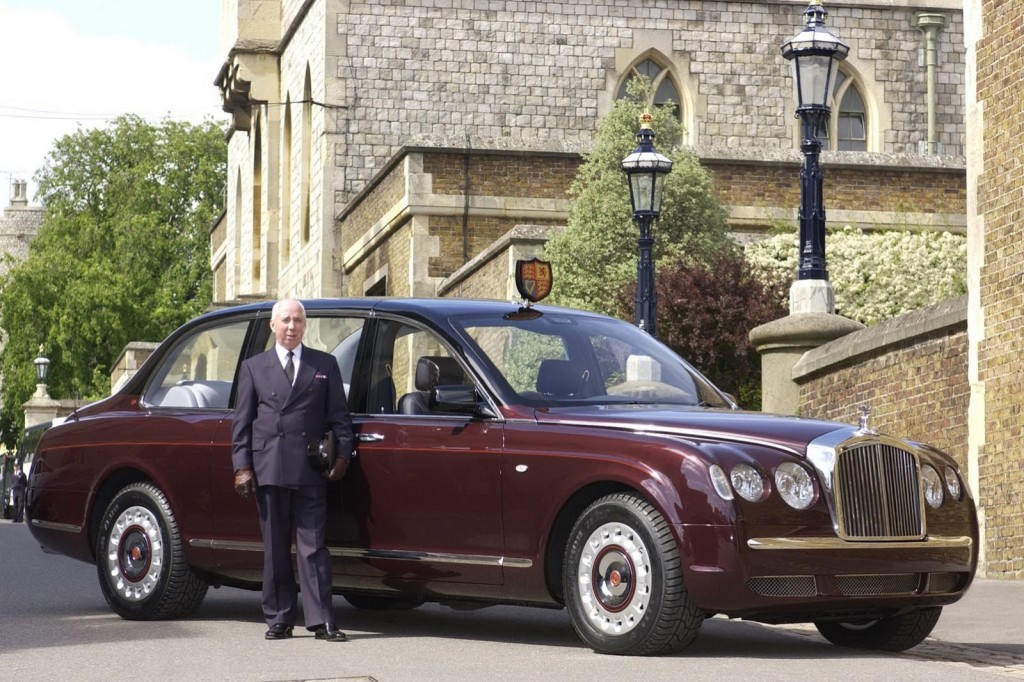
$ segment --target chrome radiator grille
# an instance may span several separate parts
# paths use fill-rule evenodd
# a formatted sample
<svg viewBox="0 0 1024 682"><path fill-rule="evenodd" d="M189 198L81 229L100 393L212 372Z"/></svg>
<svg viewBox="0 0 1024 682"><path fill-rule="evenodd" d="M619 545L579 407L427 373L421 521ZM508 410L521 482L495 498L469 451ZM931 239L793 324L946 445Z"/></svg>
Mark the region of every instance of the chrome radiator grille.
<svg viewBox="0 0 1024 682"><path fill-rule="evenodd" d="M834 474L836 509L840 536L849 539L918 539L924 534L922 500L919 487L918 463L912 452L885 443L869 442L841 450L838 454Z"/></svg>

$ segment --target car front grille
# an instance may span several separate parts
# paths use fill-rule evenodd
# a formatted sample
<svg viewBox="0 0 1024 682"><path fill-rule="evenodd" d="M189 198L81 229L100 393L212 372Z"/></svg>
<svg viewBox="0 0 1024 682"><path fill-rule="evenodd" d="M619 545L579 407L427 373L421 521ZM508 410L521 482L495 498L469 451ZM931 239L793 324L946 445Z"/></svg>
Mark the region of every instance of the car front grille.
<svg viewBox="0 0 1024 682"><path fill-rule="evenodd" d="M850 540L901 540L920 539L924 536L922 498L919 485L918 462L913 452L886 443L869 441L838 450L834 476L836 513L840 537Z"/></svg>

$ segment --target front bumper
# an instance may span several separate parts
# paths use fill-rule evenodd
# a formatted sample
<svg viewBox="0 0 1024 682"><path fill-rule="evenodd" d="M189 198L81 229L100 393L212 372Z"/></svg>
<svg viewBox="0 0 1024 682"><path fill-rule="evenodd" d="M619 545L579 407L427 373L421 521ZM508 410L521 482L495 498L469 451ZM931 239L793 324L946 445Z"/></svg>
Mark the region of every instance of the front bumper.
<svg viewBox="0 0 1024 682"><path fill-rule="evenodd" d="M733 526L682 526L686 582L692 601L705 612L773 623L890 615L911 608L946 605L959 600L974 578L977 559L977 540L970 535L930 536L918 541L888 542L849 542L834 536L756 537L742 542L736 538Z"/></svg>

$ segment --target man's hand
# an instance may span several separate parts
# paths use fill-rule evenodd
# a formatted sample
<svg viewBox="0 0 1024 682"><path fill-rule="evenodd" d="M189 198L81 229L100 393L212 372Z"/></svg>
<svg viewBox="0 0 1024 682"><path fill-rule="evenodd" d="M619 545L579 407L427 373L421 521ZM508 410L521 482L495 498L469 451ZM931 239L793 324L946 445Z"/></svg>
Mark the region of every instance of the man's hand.
<svg viewBox="0 0 1024 682"><path fill-rule="evenodd" d="M256 490L256 482L254 474L251 468L245 467L235 472L234 483L235 490L243 499L247 499L255 494Z"/></svg>

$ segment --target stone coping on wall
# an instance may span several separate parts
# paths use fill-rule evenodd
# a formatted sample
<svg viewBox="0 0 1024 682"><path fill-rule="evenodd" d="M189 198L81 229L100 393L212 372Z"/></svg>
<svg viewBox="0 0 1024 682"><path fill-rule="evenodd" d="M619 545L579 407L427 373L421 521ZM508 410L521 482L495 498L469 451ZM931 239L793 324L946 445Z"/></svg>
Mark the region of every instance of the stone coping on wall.
<svg viewBox="0 0 1024 682"><path fill-rule="evenodd" d="M863 357L878 354L898 346L905 346L916 339L943 332L952 328L967 326L967 299L966 295L947 300L926 308L910 312L877 325L854 332L805 353L793 368L792 379L799 384L829 370L850 364Z"/></svg>
<svg viewBox="0 0 1024 682"><path fill-rule="evenodd" d="M465 280L504 250L508 249L511 244L528 242L543 244L548 241L553 231L561 229L557 226L521 224L508 231L479 254L451 274L438 285L437 296L442 297L449 291Z"/></svg>
<svg viewBox="0 0 1024 682"><path fill-rule="evenodd" d="M966 168L965 156L903 154L870 152L823 151L820 156L821 165L833 168L897 170L958 173L964 173ZM769 148L740 148L704 145L699 145L688 148L705 164L770 165L802 166L803 156L799 149Z"/></svg>
<svg viewBox="0 0 1024 682"><path fill-rule="evenodd" d="M563 141L482 140L472 140L473 146L467 148L465 139L435 139L419 139L416 144L409 143L400 147L360 190L346 204L336 215L336 221L341 222L400 164L406 156L419 153L426 154L465 154L485 156L504 155L525 156L580 157L584 152L579 144L570 144ZM539 145L549 143L548 148L540 149Z"/></svg>

